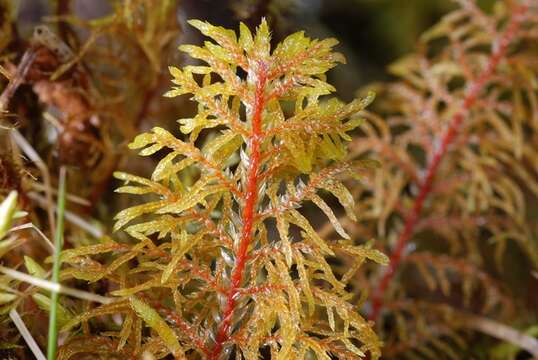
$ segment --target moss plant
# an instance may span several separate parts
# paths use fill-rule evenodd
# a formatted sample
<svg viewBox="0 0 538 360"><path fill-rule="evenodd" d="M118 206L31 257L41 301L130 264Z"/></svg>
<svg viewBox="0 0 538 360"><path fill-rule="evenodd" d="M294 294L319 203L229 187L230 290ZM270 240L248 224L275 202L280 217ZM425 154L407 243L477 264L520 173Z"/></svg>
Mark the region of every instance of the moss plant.
<svg viewBox="0 0 538 360"><path fill-rule="evenodd" d="M379 95L376 111L365 114L366 121L360 126L367 138L357 138L351 145L352 157L372 156L381 163L371 180L354 188L357 205L356 212L363 215L360 228L351 224L346 228L356 239L376 237L382 251L390 254L390 265L373 276L367 282L372 289L372 306L368 308L385 342L384 356L398 358L405 355L449 353L451 358L475 357L479 353L469 344L476 344L476 332L519 344L536 357L538 343L531 338L521 341L502 329L505 323L531 326L536 323L536 303L532 294L536 285L535 271L538 267L537 227L533 208L538 195L537 150L537 95L536 78L538 53L536 48L538 9L535 2L497 1L491 13L485 12L472 1L458 0L459 6L423 35L416 52L394 63L389 69L398 79L392 83L376 85ZM496 330L488 324L497 320Z"/></svg>
<svg viewBox="0 0 538 360"><path fill-rule="evenodd" d="M180 49L206 64L170 69L175 86L165 96L189 95L199 105L195 117L180 120L181 131L189 137L184 142L160 127L138 136L129 145L144 157L159 153L162 157L150 180L121 172L115 175L126 183L118 192L133 194L155 194L151 201L124 210L117 215L116 230L123 229L139 242L132 246L110 243L64 251L62 261L78 266L70 272L75 277L94 281L108 277L118 301L89 311L69 322L64 329L68 329L99 315L122 313L122 326L112 337L73 337L60 351L60 359L68 358L76 352L96 352L96 344L102 344L99 350L135 355L147 352L157 354L171 353L177 358L206 358L216 360L230 357L254 359L269 353L273 359L337 358L379 357L381 342L350 300L354 296L346 290L346 282L357 268L339 280L333 273L327 258L343 254L351 255L358 265L367 259L386 264L385 256L368 246L354 246L324 198L332 195L353 218L353 197L337 177L371 166L367 161L343 162L350 132L360 124L359 113L372 100L372 96L346 104L334 99L323 99L335 89L325 81L325 73L344 59L332 50L337 40L311 40L301 32L289 36L271 52L269 28L264 20L254 35L242 24L238 36L232 31L196 20L189 22L212 40L202 46L182 45ZM339 240L328 242L322 239L300 209L303 202L312 202L328 217L340 236ZM84 255L111 251L120 252L109 265L82 262ZM188 171L191 183L182 182L182 174ZM153 330L149 333L142 330L147 326Z"/></svg>
<svg viewBox="0 0 538 360"><path fill-rule="evenodd" d="M391 82L373 84L359 91L360 99L347 103L335 99L326 74L345 58L334 50L336 39L312 40L300 32L276 42L290 15L314 31L341 31L355 24L354 14L337 11L347 1L319 7L307 0L223 0L217 7L245 20L237 33L202 21L189 22L209 39L200 46L182 45L177 53L172 47L193 35L180 24L190 14L205 14L205 1L107 0L102 1L40 0L49 12L25 38L27 15L23 3L0 0L0 203L0 359L74 359L312 360L397 358L502 359L538 357L537 323L538 253L538 81L538 2L534 0L457 0L444 4L452 10L418 39L414 52L390 65ZM355 60L354 50L384 47L370 27L391 12L386 0L378 13L370 14L342 48ZM344 68L347 76L370 68L377 57L370 51L359 69ZM65 225L63 251L52 240L57 226ZM412 17L421 12L412 5L423 0L403 2ZM65 184L56 174L65 166L69 175ZM112 174L123 183L113 196ZM214 21L233 22L214 9ZM263 16L271 17L275 34L271 35ZM172 88L166 93L170 76L164 64L171 64ZM102 17L93 18L94 10L104 11ZM84 2L92 11L80 11Z"/></svg>

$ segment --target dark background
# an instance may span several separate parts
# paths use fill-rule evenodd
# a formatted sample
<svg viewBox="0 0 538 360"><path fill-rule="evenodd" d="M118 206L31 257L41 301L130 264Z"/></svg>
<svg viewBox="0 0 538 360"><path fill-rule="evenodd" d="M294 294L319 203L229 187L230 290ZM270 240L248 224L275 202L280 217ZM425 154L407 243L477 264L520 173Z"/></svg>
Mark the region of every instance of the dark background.
<svg viewBox="0 0 538 360"><path fill-rule="evenodd" d="M238 21L243 21L253 28L257 25L262 17L267 17L271 24L275 43L294 31L305 30L308 36L319 38L335 37L342 42L338 50L345 53L349 65L339 67L331 73L331 80L335 85L341 97L349 101L358 87L373 81L385 80L387 76L385 70L386 66L401 56L412 51L420 34L454 6L454 2L450 0L181 0L178 19L182 27L182 34L178 42L185 43L200 41L198 33L189 28L186 20L194 18L205 20L229 28L237 28ZM12 0L17 6L19 32L24 36L30 36L34 25L44 20L50 13L50 0ZM73 11L80 17L89 19L101 17L111 10L110 2L106 0L72 0ZM484 8L490 6L491 0L479 1Z"/></svg>

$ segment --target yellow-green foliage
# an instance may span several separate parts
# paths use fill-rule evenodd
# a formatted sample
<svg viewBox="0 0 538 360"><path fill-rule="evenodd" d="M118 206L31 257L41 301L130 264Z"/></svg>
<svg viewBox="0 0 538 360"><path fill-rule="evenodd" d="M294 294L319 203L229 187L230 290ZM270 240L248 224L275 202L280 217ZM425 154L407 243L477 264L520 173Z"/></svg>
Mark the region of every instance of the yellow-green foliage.
<svg viewBox="0 0 538 360"><path fill-rule="evenodd" d="M353 217L354 199L338 177L369 167L371 162L342 162L350 132L360 124L359 113L371 101L372 96L346 104L335 99L323 100L335 90L325 79L326 72L345 59L331 50L337 43L335 39L311 40L301 32L289 36L271 52L269 28L264 20L254 35L242 23L238 37L233 31L195 20L191 24L213 40L201 47L185 45L180 49L206 64L170 69L175 86L166 96L189 95L198 105L198 112L191 118L179 120L181 132L188 135L188 140L181 140L165 129L156 128L135 138L129 146L144 156L159 154L162 158L149 179L123 173L115 175L126 183L117 192L147 196L148 202L121 211L117 216L116 230L123 229L138 241L133 246L111 242L64 251L62 262L72 266L64 271L64 276L93 281L107 279L115 302L88 311L69 322L63 329L71 329L81 323L85 337L72 337L60 351L60 359L66 359L76 353L91 352L136 356L147 352L159 357L171 352L176 358L216 358L223 354L248 359L257 359L264 353L275 359L355 359L369 353L371 359L379 358L381 344L368 322L361 315L345 285L365 259L385 264L386 256L368 246L354 246L326 200L332 197ZM330 242L323 240L300 208L304 202L312 202L329 218L341 238ZM354 264L341 280L335 277L327 258L342 255L352 258ZM111 331L92 337L86 324L91 318L90 326L108 326ZM120 313L122 326L114 326L103 316Z"/></svg>

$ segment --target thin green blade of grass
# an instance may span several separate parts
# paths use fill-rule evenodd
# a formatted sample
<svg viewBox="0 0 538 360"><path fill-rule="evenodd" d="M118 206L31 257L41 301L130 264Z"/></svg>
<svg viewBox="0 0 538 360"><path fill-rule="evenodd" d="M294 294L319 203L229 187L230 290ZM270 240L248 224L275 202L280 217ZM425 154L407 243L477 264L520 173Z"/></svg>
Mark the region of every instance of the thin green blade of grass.
<svg viewBox="0 0 538 360"><path fill-rule="evenodd" d="M55 236L55 249L53 259L53 270L51 279L53 283L59 283L59 274L61 265L60 260L60 255L63 245L64 223L65 201L66 187L65 183L66 173L64 166L60 170L57 206L57 216ZM57 321L58 311L58 305L59 291L52 291L51 294L50 312L49 319L49 330L47 356L49 360L53 360L56 359L58 327Z"/></svg>

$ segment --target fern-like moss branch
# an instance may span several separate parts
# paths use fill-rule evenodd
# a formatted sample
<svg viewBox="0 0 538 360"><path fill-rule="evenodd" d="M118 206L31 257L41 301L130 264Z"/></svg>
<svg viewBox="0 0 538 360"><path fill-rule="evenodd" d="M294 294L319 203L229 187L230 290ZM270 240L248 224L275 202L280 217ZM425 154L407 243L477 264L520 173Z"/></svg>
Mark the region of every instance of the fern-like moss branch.
<svg viewBox="0 0 538 360"><path fill-rule="evenodd" d="M65 251L63 263L80 264L84 255L111 252L120 252L107 266L87 259L83 266L67 270L68 275L92 281L108 278L119 285L111 294L122 300L87 312L65 325L71 327L96 316L117 313L126 314L116 350L139 354L143 351L168 353L178 358L217 360L234 352L246 359L256 359L269 348L274 359L330 358L380 357L380 343L372 328L351 303L346 283L366 259L385 264L387 257L369 246L357 246L352 243L325 197L333 196L353 219L354 198L339 177L370 166L368 161L343 162L351 131L361 124L360 112L372 101L373 95L346 105L335 99L325 100L320 98L335 91L326 81L325 73L344 59L332 50L337 40L312 40L300 33L292 34L271 52L269 27L264 20L254 34L242 23L239 34L195 19L189 23L215 41L199 46L184 45L180 48L206 64L170 69L175 85L167 96L191 94L199 110L192 118L180 119L180 129L189 139L181 141L165 129L157 128L136 137L130 146L146 157L164 149L168 151L149 179L123 173L115 175L126 183L117 192L158 197L144 204L125 209L117 215L116 231L122 228L139 242L126 248L114 243ZM342 238L333 242L323 240L299 208L308 200L324 213ZM356 260L346 277L338 279L326 258L341 252ZM142 321L153 330L150 339L141 340ZM138 265L126 271L125 265L136 257ZM167 302L154 294L172 294Z"/></svg>
<svg viewBox="0 0 538 360"><path fill-rule="evenodd" d="M420 184L418 194L415 200L413 208L405 218L405 224L390 257L390 263L373 296L373 305L370 317L373 320L377 319L383 305L384 294L400 264L405 247L412 236L418 221L425 201L431 192L435 177L440 165L448 150L449 146L453 144L469 111L476 102L484 88L492 78L498 65L505 56L509 47L517 36L521 24L530 5L525 2L515 8L504 32L493 45L493 50L486 66L482 73L469 85L461 106L461 110L454 115L438 142L438 146L434 151L426 170L425 175Z"/></svg>

